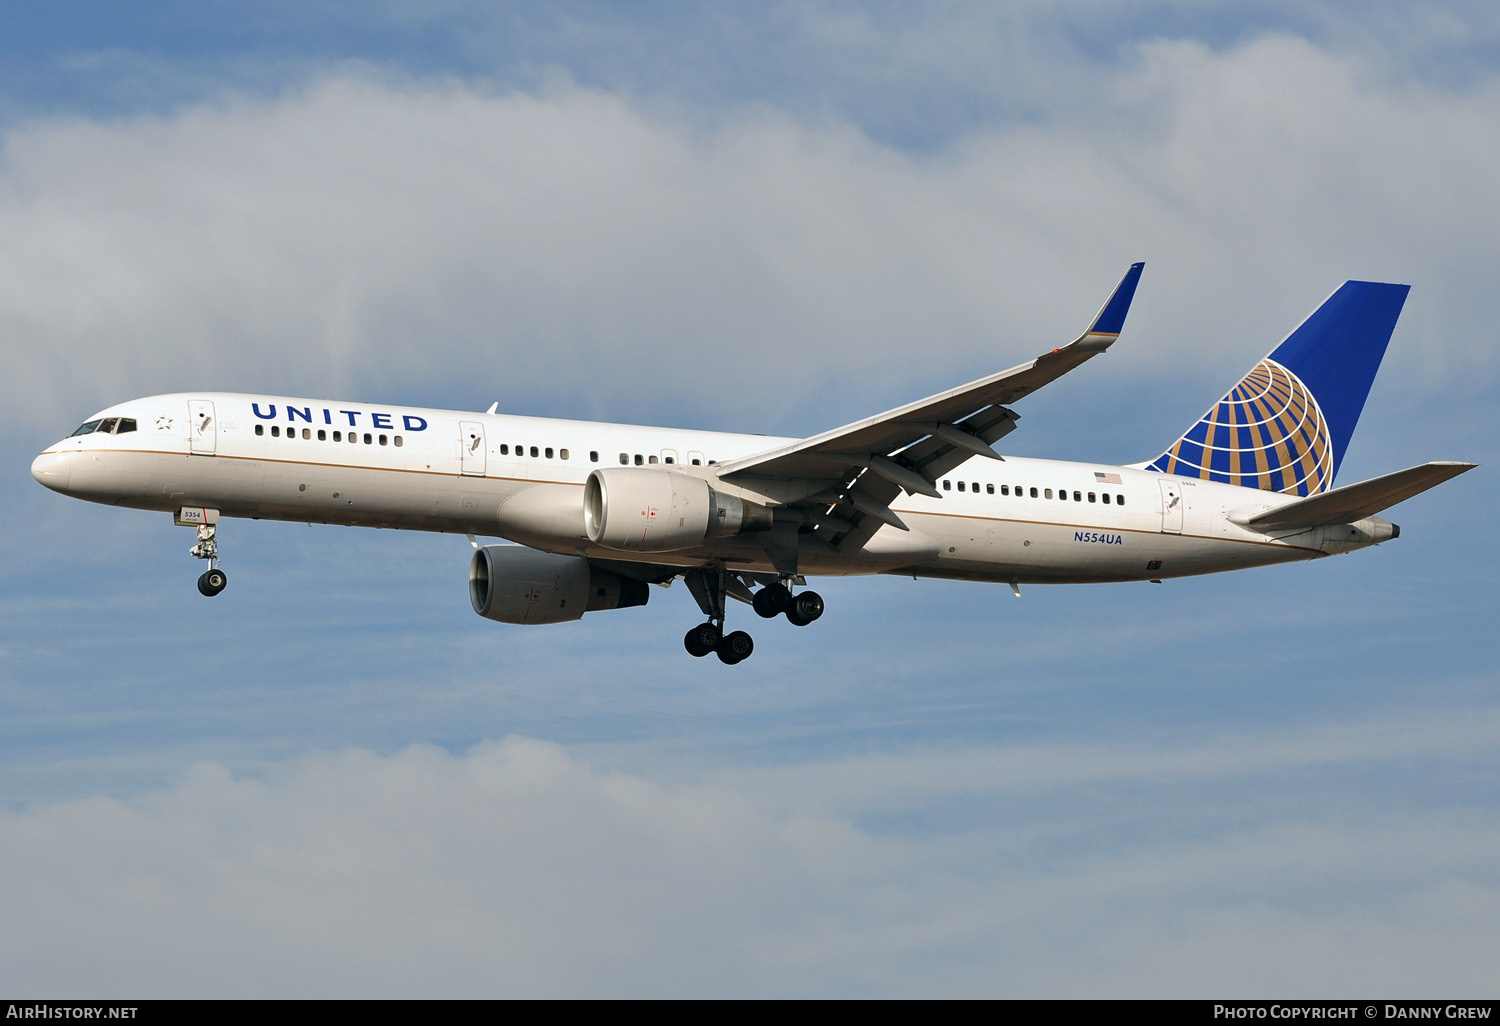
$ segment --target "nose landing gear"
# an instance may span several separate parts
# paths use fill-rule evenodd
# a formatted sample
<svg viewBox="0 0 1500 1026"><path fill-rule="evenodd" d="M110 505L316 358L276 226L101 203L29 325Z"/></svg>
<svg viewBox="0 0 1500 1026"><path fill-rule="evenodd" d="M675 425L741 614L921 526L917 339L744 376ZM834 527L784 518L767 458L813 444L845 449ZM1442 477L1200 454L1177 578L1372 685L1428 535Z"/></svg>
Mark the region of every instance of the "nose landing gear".
<svg viewBox="0 0 1500 1026"><path fill-rule="evenodd" d="M175 515L174 520L179 525L196 527L198 541L189 551L192 556L209 561L209 569L198 577L197 586L202 596L213 597L222 592L227 585L227 575L218 565L218 550L216 538L216 527L219 510L193 507L184 507Z"/></svg>

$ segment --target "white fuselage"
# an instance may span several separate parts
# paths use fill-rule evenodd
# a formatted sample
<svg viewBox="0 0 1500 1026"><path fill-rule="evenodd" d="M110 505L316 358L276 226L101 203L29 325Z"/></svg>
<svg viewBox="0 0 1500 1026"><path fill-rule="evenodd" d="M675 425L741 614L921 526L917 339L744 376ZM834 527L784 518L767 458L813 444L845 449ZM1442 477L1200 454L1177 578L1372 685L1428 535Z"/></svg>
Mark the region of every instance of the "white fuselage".
<svg viewBox="0 0 1500 1026"><path fill-rule="evenodd" d="M112 505L173 512L192 506L212 507L227 516L499 536L548 551L688 567L721 561L735 570L774 572L764 546L752 535L713 539L681 552L625 552L589 543L583 519L583 487L592 470L622 466L667 468L708 479L723 490L714 465L764 451L793 440L762 436L238 394L206 393L147 397L103 410L93 419L129 418L135 430L74 435L49 447L34 462L33 474L51 489ZM1176 577L1317 557L1371 544L1390 536L1363 523L1263 534L1235 522L1293 497L1119 466L1008 457L1002 461L974 457L937 482L942 498L903 494L890 508L911 530L884 526L857 551L845 553L805 536L798 554L798 572L810 575L889 573L1016 583L1102 582ZM776 498L739 482L728 490L774 505Z"/></svg>

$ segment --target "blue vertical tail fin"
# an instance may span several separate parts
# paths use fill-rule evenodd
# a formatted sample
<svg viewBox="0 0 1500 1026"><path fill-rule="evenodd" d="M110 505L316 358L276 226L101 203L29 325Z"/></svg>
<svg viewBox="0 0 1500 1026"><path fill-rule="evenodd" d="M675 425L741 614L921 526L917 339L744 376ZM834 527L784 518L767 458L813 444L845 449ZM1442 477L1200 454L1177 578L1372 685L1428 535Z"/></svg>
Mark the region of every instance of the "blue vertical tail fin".
<svg viewBox="0 0 1500 1026"><path fill-rule="evenodd" d="M1163 454L1146 465L1145 469L1303 496L1330 489L1410 288L1406 285L1351 281L1346 282Z"/></svg>

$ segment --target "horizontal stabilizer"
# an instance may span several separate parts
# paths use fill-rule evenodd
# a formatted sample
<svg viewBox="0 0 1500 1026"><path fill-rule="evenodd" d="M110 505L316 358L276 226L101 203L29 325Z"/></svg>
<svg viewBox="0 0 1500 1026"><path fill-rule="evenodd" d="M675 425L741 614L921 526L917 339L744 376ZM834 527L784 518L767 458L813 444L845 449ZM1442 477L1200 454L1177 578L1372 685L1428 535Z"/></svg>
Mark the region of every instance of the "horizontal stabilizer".
<svg viewBox="0 0 1500 1026"><path fill-rule="evenodd" d="M1312 527L1334 524L1352 523L1379 512L1471 469L1477 464L1441 461L1425 464L1309 496L1236 521L1259 530L1292 527Z"/></svg>

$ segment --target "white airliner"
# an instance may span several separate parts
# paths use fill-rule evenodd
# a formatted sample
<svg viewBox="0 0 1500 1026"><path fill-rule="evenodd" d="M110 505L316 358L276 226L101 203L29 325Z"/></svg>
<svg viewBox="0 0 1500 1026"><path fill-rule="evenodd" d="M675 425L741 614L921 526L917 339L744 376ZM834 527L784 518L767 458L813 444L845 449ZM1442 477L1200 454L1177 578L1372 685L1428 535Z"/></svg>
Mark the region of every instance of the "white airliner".
<svg viewBox="0 0 1500 1026"><path fill-rule="evenodd" d="M1348 281L1158 458L1129 466L1002 457L991 446L1015 427L1013 403L1108 348L1120 332L1144 265L1133 265L1082 337L1019 366L811 438L796 439L418 408L276 396L205 393L157 395L106 408L34 459L32 475L51 490L100 503L168 512L198 533L192 554L209 562L197 585L209 597L226 587L215 532L225 516L499 536L519 545L474 545L468 580L473 609L485 618L522 625L576 620L586 612L645 604L649 585L683 578L707 619L686 633L686 650L737 664L754 648L747 632L725 630L726 598L748 601L760 616L805 625L821 616L824 602L804 584L810 575L900 574L1021 584L1158 580L1339 554L1397 537L1398 527L1373 515L1474 466L1437 461L1340 488L1333 481L1408 291L1404 285Z"/></svg>

